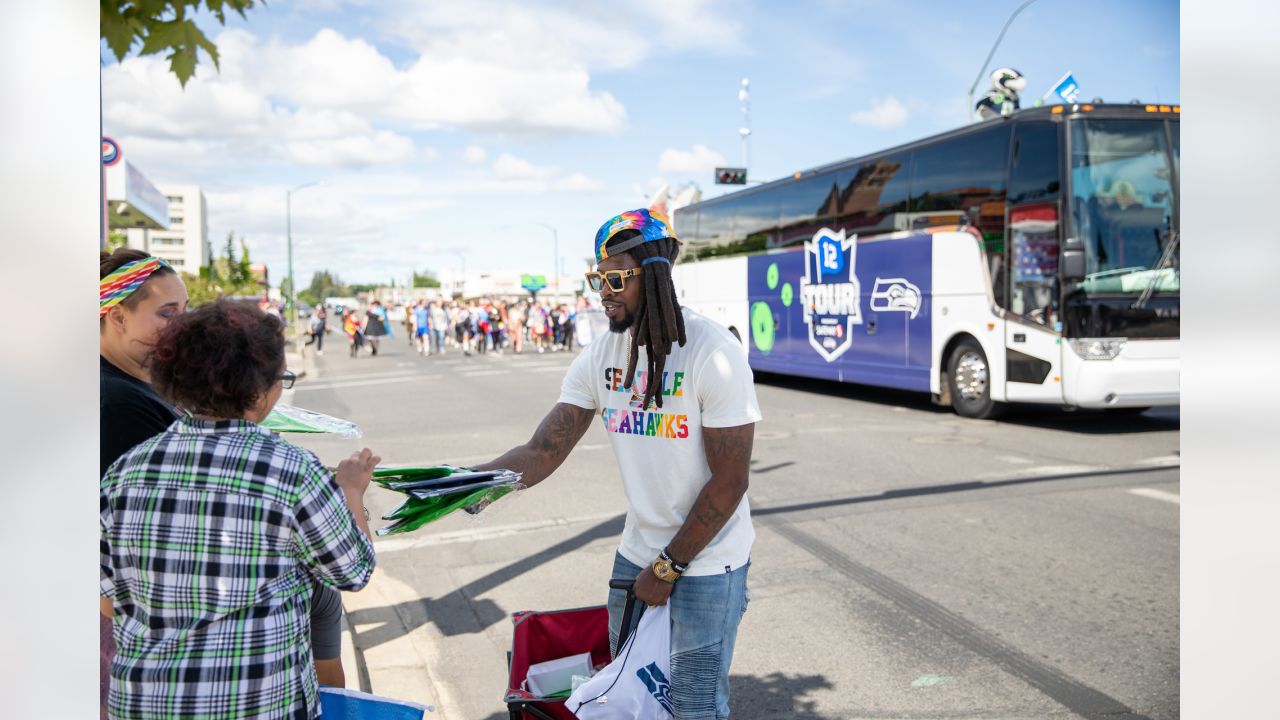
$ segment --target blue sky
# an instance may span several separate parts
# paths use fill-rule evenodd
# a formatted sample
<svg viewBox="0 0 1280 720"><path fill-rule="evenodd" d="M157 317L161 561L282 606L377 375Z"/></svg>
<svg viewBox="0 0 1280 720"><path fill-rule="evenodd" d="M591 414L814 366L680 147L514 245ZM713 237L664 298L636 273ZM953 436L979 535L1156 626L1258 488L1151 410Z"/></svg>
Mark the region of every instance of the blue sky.
<svg viewBox="0 0 1280 720"><path fill-rule="evenodd" d="M657 187L697 181L707 198L725 191L711 182L711 166L741 162L739 81L751 78L751 177L764 180L951 129L967 121L966 93L998 32L1020 0L959 2L846 0L781 2L651 0L646 3L363 0L275 0L222 27L203 22L223 54L221 73L205 62L184 92L156 57L107 62L103 79L104 131L120 141L126 157L157 183L199 183L206 191L215 249L229 230L245 236L255 258L269 263L275 283L285 272L284 193L289 186L322 181L294 197L295 274L304 285L314 270L328 268L350 282L405 278L416 267L446 276L459 270L548 273L552 265L551 225L558 230L562 266L571 274L583 270L595 227L618 211L642 206ZM1149 0L1038 0L1016 18L988 67L1014 66L1028 78L1025 105L1071 70L1087 98L1179 102L1179 5Z"/></svg>

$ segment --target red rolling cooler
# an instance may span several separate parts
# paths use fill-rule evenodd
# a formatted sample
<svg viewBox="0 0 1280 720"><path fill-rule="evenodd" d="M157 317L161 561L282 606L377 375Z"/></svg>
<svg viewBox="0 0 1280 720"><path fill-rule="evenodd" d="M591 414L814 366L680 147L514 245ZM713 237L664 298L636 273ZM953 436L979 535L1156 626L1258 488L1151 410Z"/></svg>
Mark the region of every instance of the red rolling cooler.
<svg viewBox="0 0 1280 720"><path fill-rule="evenodd" d="M575 720L575 715L564 706L566 696L540 697L529 690L526 681L530 665L590 652L592 667L601 667L610 661L607 606L602 606L554 611L524 611L513 613L513 633L512 650L508 653L509 675L505 698L511 720ZM618 646L624 645L631 624L635 598L630 592L631 580L610 580L610 587L629 590L622 621L623 633Z"/></svg>

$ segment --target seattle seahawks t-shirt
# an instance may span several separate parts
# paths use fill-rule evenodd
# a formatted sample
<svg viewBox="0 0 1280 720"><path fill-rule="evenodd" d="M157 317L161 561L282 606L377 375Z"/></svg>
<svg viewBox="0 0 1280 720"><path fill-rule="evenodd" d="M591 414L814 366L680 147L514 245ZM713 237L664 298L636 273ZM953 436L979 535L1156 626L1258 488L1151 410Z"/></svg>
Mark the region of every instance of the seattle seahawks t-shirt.
<svg viewBox="0 0 1280 720"><path fill-rule="evenodd" d="M630 505L618 551L624 558L642 567L649 566L680 529L711 472L704 453L703 428L732 427L761 421L750 368L742 345L726 328L698 313L685 308L686 345L673 347L660 378L648 378L646 348L640 349L632 388L624 389L630 333L606 333L592 342L574 361L563 382L559 401L596 411L612 442ZM735 570L747 562L755 535L750 516L748 500L745 494L735 511L710 544L691 561L686 575L697 576ZM662 407L651 401L649 407L642 407L647 382L661 383Z"/></svg>

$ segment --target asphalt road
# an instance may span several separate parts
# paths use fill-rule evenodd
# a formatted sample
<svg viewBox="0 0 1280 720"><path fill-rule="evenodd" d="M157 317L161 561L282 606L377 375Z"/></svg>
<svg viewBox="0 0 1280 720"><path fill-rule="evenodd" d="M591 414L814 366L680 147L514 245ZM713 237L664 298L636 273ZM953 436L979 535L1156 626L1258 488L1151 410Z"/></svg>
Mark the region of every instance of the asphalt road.
<svg viewBox="0 0 1280 720"><path fill-rule="evenodd" d="M964 420L914 394L762 376L756 386L765 420L757 426L750 497L758 533L749 581L751 602L741 628L732 671L733 717L745 719L1179 717L1179 413L1175 407L1129 417L1032 409L997 422ZM503 499L478 519L458 513L416 532L378 541L379 570L369 588L345 598L361 667L346 670L352 686L435 705L432 717L454 720L506 719L503 697L513 611L569 608L601 604L626 503L605 430L594 424L560 472L536 488ZM526 440L557 397L568 354L419 357L398 337L377 356L352 359L334 342L324 357L309 359L307 376L292 394L293 404L358 421L366 436L359 441L313 435L299 440L331 464L365 443L391 464L480 462ZM374 488L367 499L375 518L398 503L398 496Z"/></svg>

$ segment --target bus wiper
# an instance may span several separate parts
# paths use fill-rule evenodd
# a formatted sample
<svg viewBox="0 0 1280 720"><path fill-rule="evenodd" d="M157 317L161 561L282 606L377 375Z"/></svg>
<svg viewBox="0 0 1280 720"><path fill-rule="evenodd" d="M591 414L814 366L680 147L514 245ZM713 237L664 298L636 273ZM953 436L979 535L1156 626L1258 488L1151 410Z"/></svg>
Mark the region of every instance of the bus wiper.
<svg viewBox="0 0 1280 720"><path fill-rule="evenodd" d="M1161 279L1161 273L1170 264L1179 243L1180 235L1176 229L1170 229L1163 253L1156 265L1152 270L1149 282L1130 309L1142 309L1147 303ZM1154 230L1159 240L1159 230Z"/></svg>

